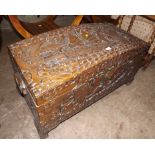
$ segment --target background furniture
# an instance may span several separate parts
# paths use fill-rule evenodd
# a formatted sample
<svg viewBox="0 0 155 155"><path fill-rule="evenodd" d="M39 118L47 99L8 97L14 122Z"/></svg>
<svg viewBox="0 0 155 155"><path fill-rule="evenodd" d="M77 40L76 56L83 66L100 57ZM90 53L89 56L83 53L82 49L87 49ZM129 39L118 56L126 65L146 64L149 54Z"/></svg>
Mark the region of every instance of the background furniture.
<svg viewBox="0 0 155 155"><path fill-rule="evenodd" d="M28 22L30 21L24 21L19 18L19 16L14 15L10 15L8 16L11 24L16 31L24 38L29 38L35 35L42 33L58 28L62 27L58 25L55 21L59 16L54 15L50 15L46 16L43 18L41 18L43 16L39 16L38 14L38 19L37 23L36 21ZM88 17L90 16L86 16L80 15L82 16L73 16L73 22L72 20L71 25L73 25L78 26L81 22L85 23L89 23L92 22L92 19ZM40 20L39 19L40 17Z"/></svg>
<svg viewBox="0 0 155 155"><path fill-rule="evenodd" d="M147 15L149 16L135 16L137 15L129 16L122 15L120 16L116 15L113 15L109 16L91 16L93 20L93 22L109 22L114 24L118 27L139 38L150 44L151 46L148 53L147 57L145 59L145 63L144 68L146 68L154 57L155 55L155 20L155 16ZM80 24L80 20L78 21L79 23L77 24ZM82 22L82 19L81 20Z"/></svg>

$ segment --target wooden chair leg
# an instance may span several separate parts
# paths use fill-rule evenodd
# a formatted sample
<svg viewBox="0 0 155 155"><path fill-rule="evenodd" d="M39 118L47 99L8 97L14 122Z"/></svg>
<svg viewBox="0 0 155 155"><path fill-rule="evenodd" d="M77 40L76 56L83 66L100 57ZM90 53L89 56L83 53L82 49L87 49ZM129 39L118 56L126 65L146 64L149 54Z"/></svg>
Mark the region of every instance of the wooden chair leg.
<svg viewBox="0 0 155 155"><path fill-rule="evenodd" d="M91 17L92 22L95 23L96 21L96 17L97 16L93 15Z"/></svg>
<svg viewBox="0 0 155 155"><path fill-rule="evenodd" d="M9 18L11 23L16 30L17 32L18 30L18 32L21 36L25 38L29 38L32 37L32 33L31 35L21 24L16 15L9 15Z"/></svg>
<svg viewBox="0 0 155 155"><path fill-rule="evenodd" d="M118 22L117 27L121 28L122 23L124 18L124 15L120 15L118 18Z"/></svg>
<svg viewBox="0 0 155 155"><path fill-rule="evenodd" d="M81 22L83 18L83 15L78 15L78 17L77 15L71 25L74 26L78 26Z"/></svg>
<svg viewBox="0 0 155 155"><path fill-rule="evenodd" d="M131 30L136 17L136 15L133 15L131 18L131 20L129 26L127 30L127 32L130 32Z"/></svg>

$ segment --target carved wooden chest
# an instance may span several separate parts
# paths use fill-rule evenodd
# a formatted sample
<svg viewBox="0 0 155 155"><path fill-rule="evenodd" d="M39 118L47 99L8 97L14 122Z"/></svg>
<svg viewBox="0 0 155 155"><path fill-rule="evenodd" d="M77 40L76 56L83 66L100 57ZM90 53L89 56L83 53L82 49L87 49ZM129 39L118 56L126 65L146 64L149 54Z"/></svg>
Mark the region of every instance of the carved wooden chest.
<svg viewBox="0 0 155 155"><path fill-rule="evenodd" d="M144 58L148 51L149 45L143 41L121 30L110 24L106 23L104 24L84 24L76 27L72 26L62 28L35 36L29 39L26 39L9 46L11 58L15 73L15 79L19 89L24 96L34 116L34 121L40 137L43 138L47 136L48 132L57 126L63 121L67 119L90 105L111 92L120 86L133 80L135 74L142 65Z"/></svg>

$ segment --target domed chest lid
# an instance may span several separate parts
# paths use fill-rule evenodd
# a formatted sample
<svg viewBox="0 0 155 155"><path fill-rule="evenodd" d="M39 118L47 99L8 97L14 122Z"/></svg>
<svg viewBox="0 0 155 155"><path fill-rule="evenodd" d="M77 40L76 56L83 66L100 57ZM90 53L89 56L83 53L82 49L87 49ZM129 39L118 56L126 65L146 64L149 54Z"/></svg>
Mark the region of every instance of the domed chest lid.
<svg viewBox="0 0 155 155"><path fill-rule="evenodd" d="M16 43L9 46L10 49L15 61L19 67L28 85L33 85L33 89L32 91L36 97L37 96L44 92L57 86L71 79L76 77L77 75L99 63L133 49L146 46L146 43L139 39L117 28L113 25L106 23L101 23L95 24L82 24L76 27L75 26L71 26L50 31Z"/></svg>

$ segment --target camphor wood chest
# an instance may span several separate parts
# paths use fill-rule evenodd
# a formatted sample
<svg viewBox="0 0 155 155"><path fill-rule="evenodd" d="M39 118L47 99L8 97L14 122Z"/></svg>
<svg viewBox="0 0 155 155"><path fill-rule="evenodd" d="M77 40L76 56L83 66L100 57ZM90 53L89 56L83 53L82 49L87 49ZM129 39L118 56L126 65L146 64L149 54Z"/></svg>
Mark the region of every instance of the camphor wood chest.
<svg viewBox="0 0 155 155"><path fill-rule="evenodd" d="M9 46L11 59L13 63L15 74L15 79L19 89L25 97L26 100L34 116L34 121L40 137L43 138L47 136L48 132L57 126L63 121L82 110L114 90L120 86L133 80L135 74L142 65L144 58L148 51L149 45L143 41L110 24L106 23L104 24L84 24L76 27L72 26L62 28L35 36L29 39L23 40Z"/></svg>

